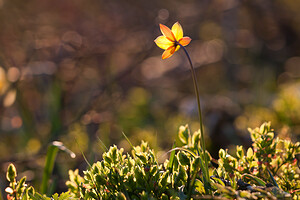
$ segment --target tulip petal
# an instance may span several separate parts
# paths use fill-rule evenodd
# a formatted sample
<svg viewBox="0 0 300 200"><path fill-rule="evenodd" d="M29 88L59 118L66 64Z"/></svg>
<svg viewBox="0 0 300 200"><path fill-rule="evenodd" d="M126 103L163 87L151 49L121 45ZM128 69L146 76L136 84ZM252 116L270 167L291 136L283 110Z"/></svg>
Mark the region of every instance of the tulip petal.
<svg viewBox="0 0 300 200"><path fill-rule="evenodd" d="M187 45L191 42L191 38L189 37L185 37L181 38L178 42L183 46L186 46Z"/></svg>
<svg viewBox="0 0 300 200"><path fill-rule="evenodd" d="M172 31L174 35L176 40L179 41L183 36L183 31L182 26L178 23L180 22L176 22L172 27Z"/></svg>
<svg viewBox="0 0 300 200"><path fill-rule="evenodd" d="M175 37L171 30L166 26L161 24L160 25L160 29L163 35L168 39L173 42L175 41Z"/></svg>
<svg viewBox="0 0 300 200"><path fill-rule="evenodd" d="M165 50L174 45L174 42L172 42L164 36L161 36L157 37L154 41L158 47L159 47Z"/></svg>
<svg viewBox="0 0 300 200"><path fill-rule="evenodd" d="M164 51L164 53L162 55L162 59L165 59L171 57L174 53L176 48L173 46Z"/></svg>

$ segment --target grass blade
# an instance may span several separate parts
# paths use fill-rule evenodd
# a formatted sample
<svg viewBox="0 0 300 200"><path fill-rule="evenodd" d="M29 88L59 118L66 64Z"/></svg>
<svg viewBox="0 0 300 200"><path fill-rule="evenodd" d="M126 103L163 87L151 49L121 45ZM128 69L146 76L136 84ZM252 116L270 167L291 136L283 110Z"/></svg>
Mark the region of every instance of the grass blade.
<svg viewBox="0 0 300 200"><path fill-rule="evenodd" d="M53 170L55 161L58 151L59 150L61 150L67 153L73 158L77 157L76 156L75 154L64 146L62 142L54 141L49 146L47 152L46 160L44 169L42 182L41 187L41 192L42 194L46 194L48 190L48 183Z"/></svg>
<svg viewBox="0 0 300 200"><path fill-rule="evenodd" d="M175 151L172 151L170 155L170 157L168 167L170 172L172 172L173 165L174 163ZM175 141L172 148L172 149L176 148L176 146Z"/></svg>
<svg viewBox="0 0 300 200"><path fill-rule="evenodd" d="M250 174L244 174L243 177L245 177L254 181L261 186L266 186L266 183L261 179L257 177Z"/></svg>
<svg viewBox="0 0 300 200"><path fill-rule="evenodd" d="M267 170L269 174L273 184L275 185L273 186L279 187L276 181L271 173L267 167Z"/></svg>
<svg viewBox="0 0 300 200"><path fill-rule="evenodd" d="M129 139L123 131L122 133L123 135L130 145L133 150L135 150L134 146L132 144Z"/></svg>
<svg viewBox="0 0 300 200"><path fill-rule="evenodd" d="M179 147L176 147L172 149L167 152L168 153L174 151L178 151L176 150L180 151L179 150L187 152L193 156L195 158L196 157L195 152L194 154L191 150Z"/></svg>
<svg viewBox="0 0 300 200"><path fill-rule="evenodd" d="M97 136L98 141L100 142L100 146L104 152L109 150L101 139Z"/></svg>
<svg viewBox="0 0 300 200"><path fill-rule="evenodd" d="M81 149L79 144L76 138L75 137L75 141L83 157L85 161L91 169L91 167L92 167L90 163L88 161L86 157Z"/></svg>

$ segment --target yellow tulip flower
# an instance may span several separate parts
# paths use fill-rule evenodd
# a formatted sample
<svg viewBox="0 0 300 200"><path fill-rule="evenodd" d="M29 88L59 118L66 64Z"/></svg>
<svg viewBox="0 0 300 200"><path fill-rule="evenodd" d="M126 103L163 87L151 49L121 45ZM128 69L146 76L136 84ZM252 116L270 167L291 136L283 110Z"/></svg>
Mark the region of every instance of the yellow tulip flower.
<svg viewBox="0 0 300 200"><path fill-rule="evenodd" d="M156 38L154 41L158 47L159 47L165 50L162 55L162 59L165 59L171 57L180 47L180 45L185 46L189 44L191 40L191 38L189 37L183 37L183 30L181 25L177 22L172 26L172 27L171 31L167 26L160 24L160 29L163 35Z"/></svg>
<svg viewBox="0 0 300 200"><path fill-rule="evenodd" d="M202 119L200 100L197 79L194 67L190 57L187 51L184 46L188 45L192 39L189 37L183 37L183 30L180 24L177 21L172 27L171 31L167 26L160 24L160 29L163 35L156 38L154 41L157 45L159 47L165 50L162 55L162 60L171 57L181 46L184 51L186 55L190 65L195 92L196 97L197 101L199 118L200 126L200 140L201 150L197 149L200 155L199 158L204 157L204 165L202 169L203 171L203 176L205 192L207 194L211 194L210 187L210 180L208 164L209 162L206 155L206 147L204 137L204 131ZM193 191L189 188L188 195L189 200Z"/></svg>

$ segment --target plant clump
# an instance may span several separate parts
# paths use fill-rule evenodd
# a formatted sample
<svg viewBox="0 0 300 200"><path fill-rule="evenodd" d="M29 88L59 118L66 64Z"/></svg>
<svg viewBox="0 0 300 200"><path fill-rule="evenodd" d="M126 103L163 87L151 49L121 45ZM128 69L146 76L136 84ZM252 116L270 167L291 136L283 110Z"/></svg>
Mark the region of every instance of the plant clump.
<svg viewBox="0 0 300 200"><path fill-rule="evenodd" d="M65 183L69 189L67 193L55 194L50 198L35 192L34 188L25 183L26 177L16 180L16 170L13 164L8 166L7 176L10 186L6 188L7 198L16 200L21 199L83 199L88 200L99 199L296 199L300 197L299 159L300 151L300 142L295 143L275 137L270 123L264 123L259 128L249 129L253 145L245 151L243 146L236 146L236 155L230 155L227 150L220 149L218 161L212 158L207 151L205 155L209 161L210 176L209 195L205 189L205 178L202 174L203 160L202 154L198 153L200 137L199 131L191 134L188 126L180 126L178 137L182 144L169 151L171 157L163 163L158 163L155 153L146 142L142 141L141 145L133 147L131 152L125 153L123 149L112 145L109 150L103 154L103 159L95 163L81 175L77 169L68 171L70 179Z"/></svg>

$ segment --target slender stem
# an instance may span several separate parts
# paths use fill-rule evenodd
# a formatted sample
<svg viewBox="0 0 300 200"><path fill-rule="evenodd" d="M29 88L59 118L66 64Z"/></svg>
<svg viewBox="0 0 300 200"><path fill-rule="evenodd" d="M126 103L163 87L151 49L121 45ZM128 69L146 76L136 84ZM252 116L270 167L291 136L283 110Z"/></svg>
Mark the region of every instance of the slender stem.
<svg viewBox="0 0 300 200"><path fill-rule="evenodd" d="M194 87L195 92L197 100L198 108L198 113L200 122L200 126L201 136L203 139L203 127L202 116L200 100L199 93L198 84L195 71L190 57L185 47L180 44L179 45L181 46L185 53L188 59L190 65L190 69L192 73L192 76ZM202 149L205 150L205 144L204 139L201 145Z"/></svg>
<svg viewBox="0 0 300 200"><path fill-rule="evenodd" d="M206 147L204 137L204 132L202 116L200 100L198 85L196 74L190 57L185 47L183 46L179 43L177 43L184 51L188 59L190 66L190 70L191 70L194 87L196 97L198 106L198 111L200 126L200 134L201 140L200 138L201 147L204 159L205 171L204 173L206 177L205 178L209 185L210 177L209 179L208 163L206 155Z"/></svg>

